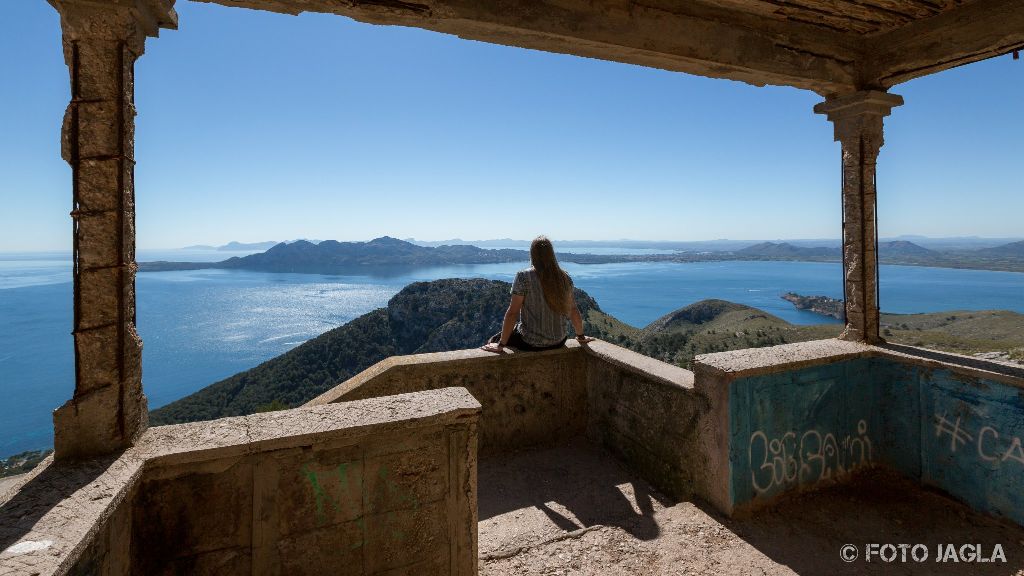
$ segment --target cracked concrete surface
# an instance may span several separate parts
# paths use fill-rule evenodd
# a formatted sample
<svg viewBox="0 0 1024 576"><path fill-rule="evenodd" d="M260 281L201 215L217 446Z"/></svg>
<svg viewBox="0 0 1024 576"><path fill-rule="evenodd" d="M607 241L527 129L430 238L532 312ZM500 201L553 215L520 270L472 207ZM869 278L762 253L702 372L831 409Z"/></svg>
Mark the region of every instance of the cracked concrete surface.
<svg viewBox="0 0 1024 576"><path fill-rule="evenodd" d="M981 515L941 495L917 487L905 479L876 470L859 477L851 483L798 495L750 518L728 519L701 502L671 502L602 450L580 439L554 448L483 459L479 465L479 542L481 574L488 576L551 575L752 575L935 574L1024 575L1024 528ZM924 543L931 553L927 563L888 563L841 562L839 549L850 542L862 549L868 543ZM1003 547L1007 563L935 563L934 555L938 543L981 544L987 556L997 543Z"/></svg>

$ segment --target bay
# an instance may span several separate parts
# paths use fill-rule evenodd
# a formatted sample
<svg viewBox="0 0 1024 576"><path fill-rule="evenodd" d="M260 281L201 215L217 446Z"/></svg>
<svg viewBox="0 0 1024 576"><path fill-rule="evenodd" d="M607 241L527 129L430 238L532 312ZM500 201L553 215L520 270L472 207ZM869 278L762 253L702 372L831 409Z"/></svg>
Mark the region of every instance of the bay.
<svg viewBox="0 0 1024 576"><path fill-rule="evenodd" d="M138 274L138 327L144 342L144 385L151 407L158 407L226 377L259 364L323 332L383 305L408 283L452 277L481 277L509 281L525 263L414 268L396 267L351 270L337 275L282 274L233 270L203 270ZM71 397L74 385L71 328L71 267L66 253L0 254L0 456L52 445L52 410ZM594 296L605 311L634 326L642 327L665 313L706 298L719 298L757 307L793 323L810 324L830 321L818 315L796 310L779 296L786 291L842 298L840 265L831 263L777 262L711 262L703 263L632 263L591 265L565 264L577 286ZM893 266L881 266L882 308L888 312L906 313L969 309L1009 309L1024 313L1024 274L1017 273ZM213 261L240 254L211 251L140 251L139 260Z"/></svg>

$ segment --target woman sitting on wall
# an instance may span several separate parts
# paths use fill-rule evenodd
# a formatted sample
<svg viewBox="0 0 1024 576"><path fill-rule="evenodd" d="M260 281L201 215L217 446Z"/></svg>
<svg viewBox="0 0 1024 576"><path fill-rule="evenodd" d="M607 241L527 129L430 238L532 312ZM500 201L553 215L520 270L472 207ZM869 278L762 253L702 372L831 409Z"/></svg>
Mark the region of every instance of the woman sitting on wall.
<svg viewBox="0 0 1024 576"><path fill-rule="evenodd" d="M504 348L508 346L520 351L539 351L562 347L567 339L566 319L570 319L580 344L594 340L585 336L582 318L573 298L573 282L567 273L559 267L551 241L544 236L539 236L531 242L530 253L532 267L516 274L511 291L511 302L505 314L501 332L492 336L482 349L493 353L504 353Z"/></svg>

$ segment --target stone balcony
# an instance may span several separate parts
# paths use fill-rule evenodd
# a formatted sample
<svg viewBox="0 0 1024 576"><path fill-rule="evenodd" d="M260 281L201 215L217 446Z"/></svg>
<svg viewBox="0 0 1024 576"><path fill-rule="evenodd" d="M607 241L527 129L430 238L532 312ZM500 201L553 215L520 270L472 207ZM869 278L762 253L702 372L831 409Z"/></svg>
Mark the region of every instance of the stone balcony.
<svg viewBox="0 0 1024 576"><path fill-rule="evenodd" d="M878 531L849 532L851 516L871 517L908 502L952 513L982 528L964 534L946 516L905 513L908 543L931 526L946 543L1004 542L1009 563L985 565L1002 574L1020 570L1024 510L1024 373L998 365L882 345L878 321L876 165L883 142L883 120L904 99L884 91L905 80L1017 50L1024 42L1024 15L1019 0L978 0L922 9L920 1L869 10L859 3L814 2L780 12L777 2L678 2L668 6L583 1L478 3L457 1L216 0L223 4L293 14L308 11L342 14L362 21L425 28L479 40L745 81L810 89L826 97L813 110L827 117L842 148L842 242L846 325L842 339L703 356L692 373L603 343L552 352L495 357L476 350L388 359L298 410L147 430L135 296L135 65L148 40L179 23L173 0L49 0L59 13L72 94L62 128L62 154L72 171L75 385L73 397L55 413L55 462L50 460L0 494L0 575L99 574L473 574L481 566L496 573L687 573L864 572L867 564L819 565L807 560L846 538L882 542ZM935 488L967 505L926 498L919 487ZM875 474L878 489L856 489L862 472ZM789 500L819 487L802 507ZM792 509L786 521L755 523ZM844 521L821 522L821 509ZM628 548L646 555L630 564ZM599 490L586 490L589 477L598 479ZM690 550L704 563L687 564Z"/></svg>
<svg viewBox="0 0 1024 576"><path fill-rule="evenodd" d="M149 429L135 446L114 457L77 463L47 462L0 498L0 574L364 574L679 573L865 573L865 563L844 564L837 559L843 542L927 543L933 557L938 543L1001 545L1008 560L970 573L1009 574L1024 567L1024 452L1024 372L1007 366L910 348L830 340L700 356L693 373L600 341L550 352L497 355L471 350L389 358L296 410ZM935 573L935 563L905 567L912 573Z"/></svg>

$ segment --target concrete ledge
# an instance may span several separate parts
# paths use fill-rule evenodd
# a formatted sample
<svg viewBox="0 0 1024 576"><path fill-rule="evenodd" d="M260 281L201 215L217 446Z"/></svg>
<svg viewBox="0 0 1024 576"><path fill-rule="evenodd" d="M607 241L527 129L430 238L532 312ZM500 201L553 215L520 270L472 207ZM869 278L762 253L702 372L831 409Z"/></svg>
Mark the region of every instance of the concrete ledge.
<svg viewBox="0 0 1024 576"><path fill-rule="evenodd" d="M586 428L586 366L588 357L574 341L561 348L549 351L496 354L475 349L387 358L310 402L309 405L387 396L403 393L456 386L464 388L480 402L482 409L479 427L480 453L484 455L519 450L528 447L557 443L583 433Z"/></svg>
<svg viewBox="0 0 1024 576"><path fill-rule="evenodd" d="M601 340L596 340L586 345L581 345L571 338L562 349L539 352L519 352L511 351L507 354L499 355L478 349L471 349L390 357L381 361L306 403L305 406L322 405L340 401L352 391L394 369L428 364L454 364L466 362L497 362L530 358L542 358L561 354L585 352L599 359L633 372L637 375L672 386L676 386L692 390L694 386L694 373L689 370L649 357Z"/></svg>
<svg viewBox="0 0 1024 576"><path fill-rule="evenodd" d="M695 358L695 371L707 377L726 376L731 378L748 377L790 371L806 367L825 364L862 357L882 357L931 368L946 369L965 375L992 379L1024 388L1024 368L963 355L892 343L877 346L835 339L828 339L700 355Z"/></svg>
<svg viewBox="0 0 1024 576"><path fill-rule="evenodd" d="M480 423L480 453L485 455L556 443L583 434L609 449L666 492L681 499L700 489L707 483L701 472L705 458L698 454L695 441L709 401L696 392L693 372L597 339L584 346L570 340L564 348L550 351L510 354L501 356L475 349L387 358L314 400L309 405L455 385L467 388L483 405Z"/></svg>
<svg viewBox="0 0 1024 576"><path fill-rule="evenodd" d="M581 347L575 340L568 340L564 348L539 352L519 352L509 349L506 354L498 354L484 351L478 348L452 351L396 356L389 357L373 365L308 402L304 406L324 405L341 401L352 392L367 383L382 376L388 372L397 369L423 365L447 365L454 366L468 363L522 361L528 358L542 358L580 352Z"/></svg>
<svg viewBox="0 0 1024 576"><path fill-rule="evenodd" d="M596 340L582 347L594 357L630 371L651 381L656 381L668 385L693 390L695 377L693 372L685 369L600 340Z"/></svg>
<svg viewBox="0 0 1024 576"><path fill-rule="evenodd" d="M938 369L945 369L957 373L973 377L989 379L1014 386L1024 388L1024 367L1020 367L973 357L898 344L889 343L874 347L873 351L875 355L915 365Z"/></svg>
<svg viewBox="0 0 1024 576"><path fill-rule="evenodd" d="M867 356L878 349L869 345L836 339L828 339L765 347L698 355L694 361L695 372L704 372L715 375L727 375L737 377L746 377L788 371L808 366Z"/></svg>
<svg viewBox="0 0 1024 576"><path fill-rule="evenodd" d="M148 430L133 450L137 456L146 460L149 467L183 462L194 463L202 460L237 456L314 442L329 433L331 438L356 435L371 427L382 433L395 429L415 428L422 421L452 423L480 412L480 403L463 388L446 388L436 390L352 401L344 403L302 407L296 409L226 418L212 421L155 427Z"/></svg>
<svg viewBox="0 0 1024 576"><path fill-rule="evenodd" d="M30 473L17 491L9 491L0 504L0 575L38 576L68 573L93 542L100 537L105 526L126 501L142 475L144 462L132 454L126 453L119 456L82 462L54 462L51 456Z"/></svg>
<svg viewBox="0 0 1024 576"><path fill-rule="evenodd" d="M21 474L0 478L0 505L7 501L12 493L17 491L23 483L27 481L30 475L30 473Z"/></svg>

